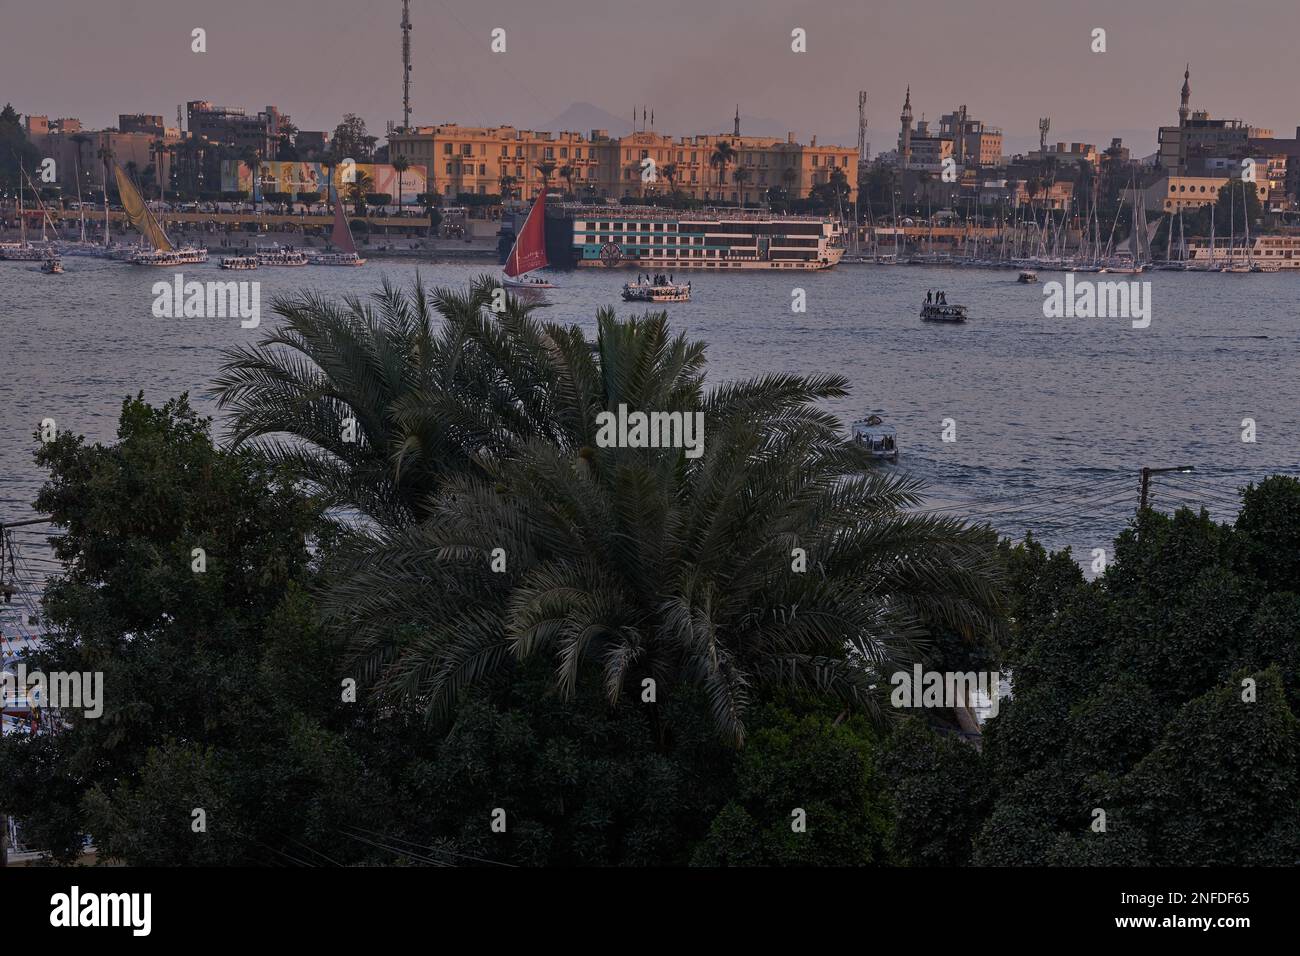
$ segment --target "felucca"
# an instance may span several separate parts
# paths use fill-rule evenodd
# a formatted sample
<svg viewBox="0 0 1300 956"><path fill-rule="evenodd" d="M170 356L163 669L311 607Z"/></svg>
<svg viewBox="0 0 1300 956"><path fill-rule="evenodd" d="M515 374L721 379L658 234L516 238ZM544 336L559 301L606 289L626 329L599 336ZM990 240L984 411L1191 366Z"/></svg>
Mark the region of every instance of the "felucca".
<svg viewBox="0 0 1300 956"><path fill-rule="evenodd" d="M180 247L175 246L166 234L163 228L144 201L138 189L120 166L114 164L114 171L123 208L128 221L142 236L152 246L132 255L126 260L129 264L162 267L202 263L208 261L207 249L187 245Z"/></svg>
<svg viewBox="0 0 1300 956"><path fill-rule="evenodd" d="M553 288L554 284L544 277L529 274L549 266L545 245L545 190L536 199L511 249L503 269L504 277L503 282L506 286L520 288Z"/></svg>
<svg viewBox="0 0 1300 956"><path fill-rule="evenodd" d="M338 252L321 253L312 257L311 262L316 265L357 267L365 265L367 260L359 256L337 192L331 183L334 211L334 219L331 243Z"/></svg>

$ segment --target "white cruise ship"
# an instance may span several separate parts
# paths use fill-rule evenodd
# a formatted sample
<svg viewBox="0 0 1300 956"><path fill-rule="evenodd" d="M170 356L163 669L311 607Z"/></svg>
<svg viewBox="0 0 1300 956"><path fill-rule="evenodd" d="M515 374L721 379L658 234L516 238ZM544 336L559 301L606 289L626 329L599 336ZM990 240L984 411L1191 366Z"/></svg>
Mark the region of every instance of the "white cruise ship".
<svg viewBox="0 0 1300 956"><path fill-rule="evenodd" d="M573 264L580 266L624 266L650 271L678 272L689 269L722 270L825 270L837 265L845 254L840 221L826 217L774 214L760 211L730 210L679 211L652 207L569 207L565 212L573 218Z"/></svg>
<svg viewBox="0 0 1300 956"><path fill-rule="evenodd" d="M1231 249L1228 240L1218 239L1212 251L1208 240L1188 241L1186 268L1193 271L1205 270L1214 271L1221 267L1240 266L1255 267L1257 271L1287 271L1300 269L1300 236L1265 235L1252 238L1248 247L1239 240Z"/></svg>

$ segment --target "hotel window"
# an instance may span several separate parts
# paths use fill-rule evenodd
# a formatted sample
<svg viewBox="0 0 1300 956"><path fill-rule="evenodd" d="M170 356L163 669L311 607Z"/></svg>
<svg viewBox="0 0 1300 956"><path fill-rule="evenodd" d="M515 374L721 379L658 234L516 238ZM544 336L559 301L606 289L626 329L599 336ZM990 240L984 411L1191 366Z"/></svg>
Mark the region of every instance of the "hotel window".
<svg viewBox="0 0 1300 956"><path fill-rule="evenodd" d="M523 175L523 166L515 166L515 177L520 179Z"/></svg>
<svg viewBox="0 0 1300 956"><path fill-rule="evenodd" d="M479 164L478 173L481 177L482 176L486 175L486 164Z"/></svg>
<svg viewBox="0 0 1300 956"><path fill-rule="evenodd" d="M464 157L468 157L472 156L472 146L469 144L463 144L461 148L461 155Z"/></svg>
<svg viewBox="0 0 1300 956"><path fill-rule="evenodd" d="M503 144L500 148L500 156L504 158L508 156L508 147Z"/></svg>
<svg viewBox="0 0 1300 956"><path fill-rule="evenodd" d="M582 159L582 147L574 147L574 159L578 160Z"/></svg>
<svg viewBox="0 0 1300 956"><path fill-rule="evenodd" d="M444 155L451 155L453 152L453 145L449 142L443 144L443 149Z"/></svg>
<svg viewBox="0 0 1300 956"><path fill-rule="evenodd" d="M568 152L567 147L560 147L560 158L565 159L563 158L568 158Z"/></svg>
<svg viewBox="0 0 1300 956"><path fill-rule="evenodd" d="M446 162L446 173L450 176L453 172L453 162Z"/></svg>
<svg viewBox="0 0 1300 956"><path fill-rule="evenodd" d="M544 148L544 157L546 160L550 160L554 159L554 148L549 146Z"/></svg>

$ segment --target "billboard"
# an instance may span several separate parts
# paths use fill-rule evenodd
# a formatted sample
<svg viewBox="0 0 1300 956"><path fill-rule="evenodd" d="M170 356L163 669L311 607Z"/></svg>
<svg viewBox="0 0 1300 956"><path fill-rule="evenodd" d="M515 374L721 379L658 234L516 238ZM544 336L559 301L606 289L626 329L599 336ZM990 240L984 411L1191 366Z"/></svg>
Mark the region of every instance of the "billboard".
<svg viewBox="0 0 1300 956"><path fill-rule="evenodd" d="M261 201L264 194L278 192L296 195L303 192L328 192L327 179L331 168L315 162L267 161L259 163L256 181L249 165L239 160L222 161L221 191L246 191ZM354 169L358 178L364 175L368 183L365 192L390 194L395 204L398 200L398 172L389 164L355 164ZM428 191L425 166L412 165L401 174L401 200L404 205L416 205L416 195ZM332 170L336 188L345 198L351 183L345 181L346 169L340 166Z"/></svg>

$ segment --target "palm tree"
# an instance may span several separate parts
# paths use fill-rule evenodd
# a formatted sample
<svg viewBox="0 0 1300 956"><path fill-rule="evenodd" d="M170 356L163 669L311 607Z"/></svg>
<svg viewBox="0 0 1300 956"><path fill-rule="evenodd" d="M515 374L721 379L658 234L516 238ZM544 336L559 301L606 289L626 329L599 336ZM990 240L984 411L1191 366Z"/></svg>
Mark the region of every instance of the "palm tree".
<svg viewBox="0 0 1300 956"><path fill-rule="evenodd" d="M968 633L987 628L998 599L992 576L992 539L948 519L908 511L920 499L917 481L879 471L818 404L847 394L843 377L776 374L703 391L704 345L669 335L665 314L619 320L608 310L597 315L597 339L590 344L578 327L543 326L544 347L527 361L542 361L556 387L546 412L557 424L558 442L540 435L514 442L508 452L473 455L473 467L454 470L426 503L423 520L354 540L329 590L329 615L352 637L358 665L388 703L419 704L432 717L445 716L465 690L535 656L551 660L557 696L572 698L580 682L597 681L611 707L638 700L651 679L659 700L692 686L702 689L720 737L742 746L753 695L764 687L813 689L873 711L893 672L915 660L925 633L940 626ZM679 447L606 447L597 416L621 407L704 416L709 436L696 458ZM656 746L668 747L670 737L650 704ZM488 567L495 548L506 565ZM329 393L327 372L318 390Z"/></svg>
<svg viewBox="0 0 1300 956"><path fill-rule="evenodd" d="M102 162L104 173L104 179L105 201L107 202L110 174L110 168L115 157L115 153L111 147L106 144L97 150L96 157Z"/></svg>
<svg viewBox="0 0 1300 956"><path fill-rule="evenodd" d="M549 181L556 168L555 162L547 160L540 163L536 164L535 168L542 177L543 181L542 192L545 193L549 192Z"/></svg>
<svg viewBox="0 0 1300 956"><path fill-rule="evenodd" d="M505 456L523 439L538 436L561 442L565 423L550 414L552 398L565 387L544 360L549 341L527 307L510 296L500 314L490 309L497 283L480 279L465 294L415 285L408 293L385 281L367 303L353 296L338 304L309 291L275 301L273 308L286 322L257 345L232 349L214 387L221 407L231 411L231 442L236 447L248 445L295 468L327 501L353 509L378 525L397 528L427 515L431 496L450 473L479 473L478 455Z"/></svg>
<svg viewBox="0 0 1300 956"><path fill-rule="evenodd" d="M726 172L728 165L734 161L736 156L736 151L730 142L721 139L717 144L710 158L710 165L718 171L719 201L723 199L724 185L726 178Z"/></svg>
<svg viewBox="0 0 1300 956"><path fill-rule="evenodd" d="M251 194L254 216L258 215L258 204L261 187L260 177L261 153L256 147L246 146L239 151L241 161L250 167L251 173Z"/></svg>
<svg viewBox="0 0 1300 956"><path fill-rule="evenodd" d="M575 170L573 166L567 164L560 167L558 171L560 177L566 182L568 195L572 196L573 192L573 179Z"/></svg>
<svg viewBox="0 0 1300 956"><path fill-rule="evenodd" d="M677 191L676 186L676 182L679 171L676 163L670 162L659 168L664 178L669 182L670 188L670 192L675 198Z"/></svg>
<svg viewBox="0 0 1300 956"><path fill-rule="evenodd" d="M83 133L77 132L70 137L71 141L76 144L76 160L82 176L87 176L89 172L83 156L83 148L86 143L90 141L90 137ZM80 185L90 185L88 180Z"/></svg>
<svg viewBox="0 0 1300 956"><path fill-rule="evenodd" d="M369 175L358 168L355 173L353 182L348 186L347 193L348 199L353 202L355 216L366 216L365 198L373 184Z"/></svg>
<svg viewBox="0 0 1300 956"><path fill-rule="evenodd" d="M752 178L752 171L747 167L738 167L733 174L733 179L737 186L738 192L742 209L745 205L744 195L744 186Z"/></svg>
<svg viewBox="0 0 1300 956"><path fill-rule="evenodd" d="M398 208L400 212L402 204L403 188L403 175L410 167L412 163L403 156L399 155L394 157L391 163L392 167L397 171L398 175L397 183L398 187Z"/></svg>
<svg viewBox="0 0 1300 956"><path fill-rule="evenodd" d="M518 181L517 178L511 175L503 173L499 179L499 187L503 202L513 198Z"/></svg>

